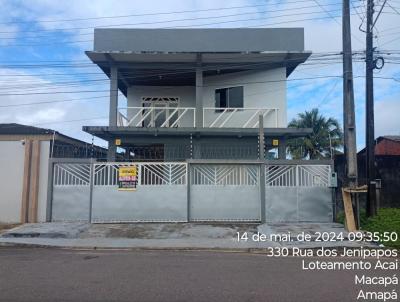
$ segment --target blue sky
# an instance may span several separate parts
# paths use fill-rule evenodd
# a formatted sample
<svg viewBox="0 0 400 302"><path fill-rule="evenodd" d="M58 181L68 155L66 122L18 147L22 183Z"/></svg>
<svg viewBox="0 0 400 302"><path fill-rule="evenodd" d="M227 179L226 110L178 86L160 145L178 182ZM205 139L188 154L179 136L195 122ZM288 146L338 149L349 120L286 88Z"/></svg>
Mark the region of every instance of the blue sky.
<svg viewBox="0 0 400 302"><path fill-rule="evenodd" d="M16 122L54 129L71 136L90 141L92 137L81 131L82 125L107 125L109 83L101 71L87 59L83 51L92 49L93 27L99 26L142 27L299 27L305 27L305 46L315 54L328 52L337 53L341 52L341 1L305 0L271 1L177 1L115 1L85 0L56 1L46 0L14 1L0 0L1 11L0 16L0 61L0 106L14 105L10 107L0 107L0 122ZM376 135L400 135L400 13L400 0L387 0L392 7L386 6L377 23L374 42L377 50L383 52L386 62L383 69L375 73L375 99ZM327 78L322 76L342 76L341 58L337 56L320 64L308 63L298 68L288 79L308 78L288 82L288 121L300 112L318 107L324 115L334 117L342 121L342 79L333 77ZM362 52L365 48L365 34L358 29L365 14L365 1L352 0L352 50L361 52L354 57L355 93L358 149L364 146L365 96L365 65ZM375 1L378 10L383 1ZM105 145L104 141L96 140L98 144ZM42 102L35 105L22 104ZM122 97L121 105L125 105Z"/></svg>

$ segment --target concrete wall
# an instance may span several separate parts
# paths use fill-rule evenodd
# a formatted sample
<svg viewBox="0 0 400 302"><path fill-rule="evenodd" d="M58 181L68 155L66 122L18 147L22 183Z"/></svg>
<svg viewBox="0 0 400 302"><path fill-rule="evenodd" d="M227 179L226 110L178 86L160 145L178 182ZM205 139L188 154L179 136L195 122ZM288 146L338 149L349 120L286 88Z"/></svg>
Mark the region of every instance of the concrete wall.
<svg viewBox="0 0 400 302"><path fill-rule="evenodd" d="M244 108L278 108L278 127L286 127L287 125L286 76L286 68L278 68L273 70L244 72L221 75L204 77L203 102L203 107L215 107L215 89L222 88L240 86L244 86ZM140 107L142 97L149 96L180 97L180 107L195 107L195 86L180 86L176 87L166 86L131 86L128 90L128 107ZM182 120L180 127L191 127L193 124L191 115L187 114ZM265 123L265 127L275 127L275 115L272 113L266 117ZM245 111L238 114L242 114L244 119L248 118L252 112ZM216 115L216 113L209 111L206 116L210 114ZM128 112L128 116L133 114L132 112ZM239 117L235 116L236 120Z"/></svg>
<svg viewBox="0 0 400 302"><path fill-rule="evenodd" d="M13 223L20 222L21 216L21 211L23 183L25 146L19 141L0 141L0 190L1 194L0 199L0 222ZM46 219L47 188L48 174L49 147L50 143L49 141L41 141L40 146L40 162L39 181L38 204L38 221L43 223Z"/></svg>
<svg viewBox="0 0 400 302"><path fill-rule="evenodd" d="M20 141L0 141L0 190L1 194L0 199L0 222L10 223L19 222L21 213L22 184L24 171L24 147Z"/></svg>

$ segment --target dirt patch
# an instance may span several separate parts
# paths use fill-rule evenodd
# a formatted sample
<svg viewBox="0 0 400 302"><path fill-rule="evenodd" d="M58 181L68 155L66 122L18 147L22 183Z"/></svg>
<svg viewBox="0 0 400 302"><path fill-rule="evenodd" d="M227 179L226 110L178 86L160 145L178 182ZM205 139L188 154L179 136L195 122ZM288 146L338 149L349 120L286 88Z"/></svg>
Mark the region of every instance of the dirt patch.
<svg viewBox="0 0 400 302"><path fill-rule="evenodd" d="M0 235L2 232L6 232L5 231L16 227L22 224L4 224L0 223Z"/></svg>
<svg viewBox="0 0 400 302"><path fill-rule="evenodd" d="M151 227L149 226L144 226L137 224L139 225L121 225L120 227L116 227L110 228L108 232L104 235L108 238L135 238L142 239L147 238L152 231L153 231Z"/></svg>

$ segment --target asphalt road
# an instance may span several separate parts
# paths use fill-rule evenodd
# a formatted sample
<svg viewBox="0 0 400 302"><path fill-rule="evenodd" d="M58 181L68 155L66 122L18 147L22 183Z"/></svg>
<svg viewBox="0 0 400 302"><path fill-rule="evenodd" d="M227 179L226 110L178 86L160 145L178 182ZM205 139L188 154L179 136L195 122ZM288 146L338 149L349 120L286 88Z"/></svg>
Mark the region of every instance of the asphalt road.
<svg viewBox="0 0 400 302"><path fill-rule="evenodd" d="M360 285L354 286L354 271L302 271L300 258L271 258L258 254L194 251L80 251L55 249L0 248L0 301L50 301L215 301L355 301ZM388 275L396 273L389 270Z"/></svg>

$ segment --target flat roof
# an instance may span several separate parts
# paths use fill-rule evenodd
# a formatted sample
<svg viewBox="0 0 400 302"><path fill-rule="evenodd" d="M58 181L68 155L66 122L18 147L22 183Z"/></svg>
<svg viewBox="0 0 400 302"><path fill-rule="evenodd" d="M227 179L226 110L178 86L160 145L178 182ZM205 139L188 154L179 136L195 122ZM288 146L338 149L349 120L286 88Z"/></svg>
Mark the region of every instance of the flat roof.
<svg viewBox="0 0 400 302"><path fill-rule="evenodd" d="M275 51L304 51L304 28L178 28L170 29L126 28L94 28L94 51L121 51L144 52L252 52Z"/></svg>

